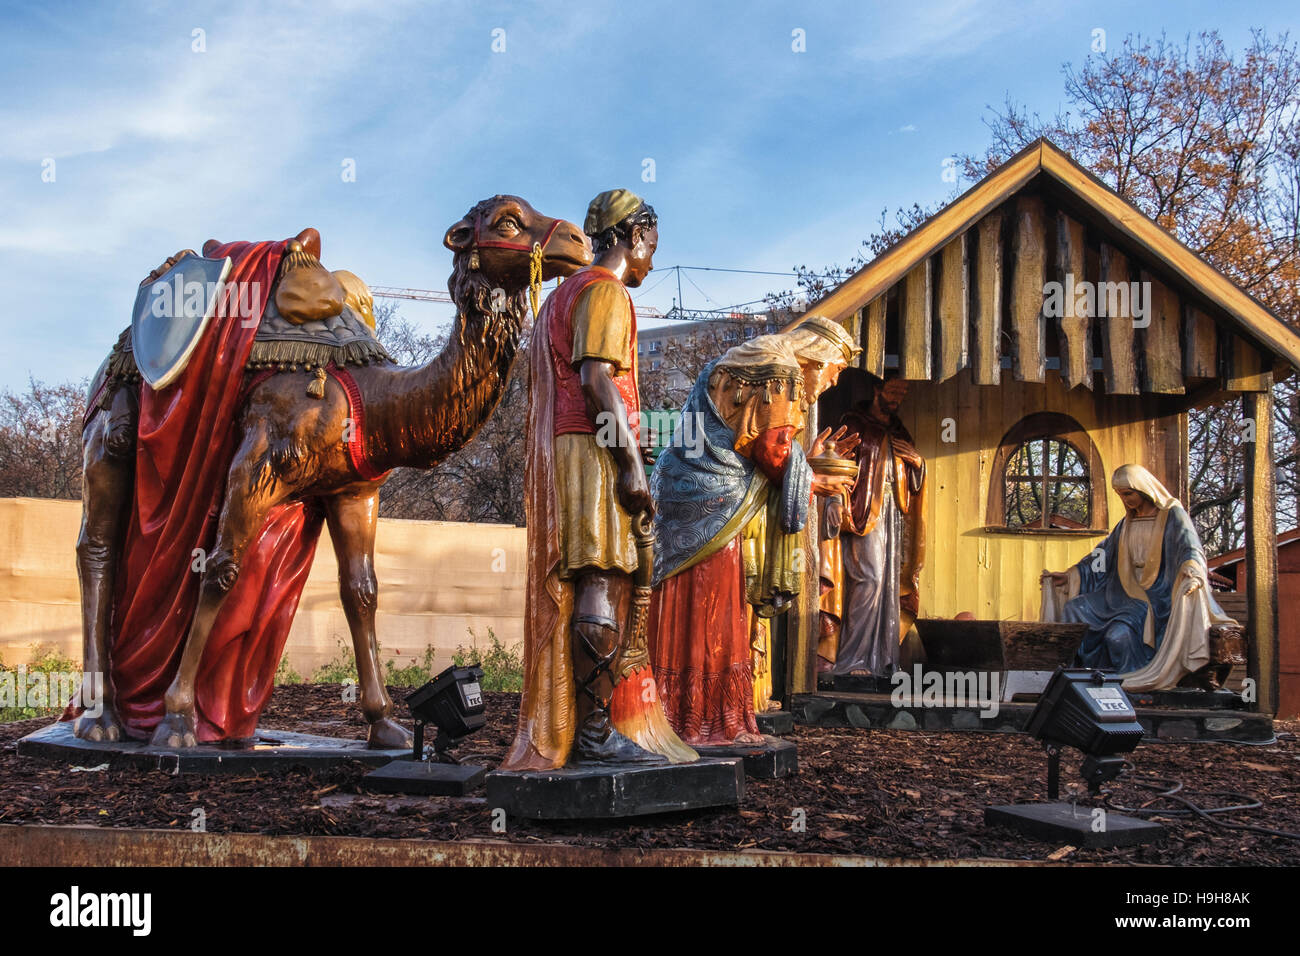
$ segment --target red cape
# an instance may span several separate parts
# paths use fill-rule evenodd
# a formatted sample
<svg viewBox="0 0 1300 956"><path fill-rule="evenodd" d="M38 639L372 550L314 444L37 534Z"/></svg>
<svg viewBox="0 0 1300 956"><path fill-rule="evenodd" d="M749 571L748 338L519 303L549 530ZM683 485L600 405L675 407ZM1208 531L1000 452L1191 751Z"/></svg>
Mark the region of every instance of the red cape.
<svg viewBox="0 0 1300 956"><path fill-rule="evenodd" d="M226 244L206 252L211 257L231 256L233 265L222 300L180 378L160 391L141 385L134 500L116 583L109 656L119 714L129 736L148 738L165 712L164 694L175 675L197 602L200 580L195 549L209 556L214 543L228 472L241 433L234 426L244 395L245 366L284 251L285 241ZM275 508L242 559L240 573L217 617L198 671L196 683L196 734L201 742L251 737L274 685L274 676L312 560L323 519L319 510L295 501ZM241 299L248 314L239 315Z"/></svg>

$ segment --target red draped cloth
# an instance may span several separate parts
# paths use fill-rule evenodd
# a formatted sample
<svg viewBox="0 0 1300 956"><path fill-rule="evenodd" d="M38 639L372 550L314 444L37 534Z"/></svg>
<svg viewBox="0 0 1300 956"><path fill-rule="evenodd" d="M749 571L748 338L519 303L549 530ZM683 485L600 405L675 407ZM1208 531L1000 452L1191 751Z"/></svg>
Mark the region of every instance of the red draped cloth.
<svg viewBox="0 0 1300 956"><path fill-rule="evenodd" d="M201 577L194 549L212 553L229 468L241 435L235 426L244 393L245 366L284 251L284 241L228 244L205 251L210 258L231 257L233 266L220 304L180 378L160 391L141 385L134 497L128 531L117 575L109 655L119 714L130 737L148 738L165 713L164 694L176 674L198 599ZM252 737L274 685L274 676L313 557L322 522L320 511L294 501L274 508L242 558L238 580L227 595L208 640L196 679L196 735L201 742Z"/></svg>
<svg viewBox="0 0 1300 956"><path fill-rule="evenodd" d="M741 536L737 535L718 552L690 568L663 581L652 593L649 614L650 653L664 710L671 726L689 746L731 743L740 732L758 733L754 710L753 678Z"/></svg>

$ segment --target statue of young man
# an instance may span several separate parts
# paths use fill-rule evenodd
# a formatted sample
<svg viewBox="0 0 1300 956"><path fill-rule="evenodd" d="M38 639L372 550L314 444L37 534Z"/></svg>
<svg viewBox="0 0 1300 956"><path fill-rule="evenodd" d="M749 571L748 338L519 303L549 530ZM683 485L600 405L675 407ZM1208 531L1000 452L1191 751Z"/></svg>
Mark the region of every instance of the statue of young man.
<svg viewBox="0 0 1300 956"><path fill-rule="evenodd" d="M840 521L843 574L842 625L837 641L824 641L819 651L819 667L839 675L870 675L886 677L900 666L900 647L918 614L918 583L924 557L924 515L925 463L897 415L907 391L907 382L899 377L873 382L872 397L846 412L841 424L860 439L857 449L858 472Z"/></svg>
<svg viewBox="0 0 1300 956"><path fill-rule="evenodd" d="M627 287L638 287L651 269L659 235L655 210L627 189L602 193L591 202L583 231L592 239L594 262L566 279L548 298L537 319L530 348L530 402L525 483L528 554L523 692L517 736L501 770L552 770L570 763L659 764L694 761L698 756L671 731L663 715L643 639L630 625L633 576L639 567L638 533L647 552L653 508L638 439L639 408L635 311Z"/></svg>

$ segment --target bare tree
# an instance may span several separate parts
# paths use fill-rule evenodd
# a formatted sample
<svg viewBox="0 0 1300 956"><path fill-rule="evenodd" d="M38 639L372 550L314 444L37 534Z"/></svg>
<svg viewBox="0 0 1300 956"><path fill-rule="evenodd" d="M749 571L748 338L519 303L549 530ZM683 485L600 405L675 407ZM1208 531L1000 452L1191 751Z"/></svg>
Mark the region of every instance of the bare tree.
<svg viewBox="0 0 1300 956"><path fill-rule="evenodd" d="M1063 66L1068 109L1045 121L1009 98L986 120L993 142L982 155L963 157L964 174L977 179L1041 135L1053 140L1129 201L1294 326L1300 325L1300 60L1287 35L1272 37L1257 29L1243 54L1233 54L1214 30L1182 42L1129 36L1113 57L1091 56L1079 67ZM1222 553L1242 544L1244 462L1237 400L1191 413L1189 427L1189 509L1209 553ZM1295 376L1274 386L1280 529L1298 523L1297 451L1300 447Z"/></svg>
<svg viewBox="0 0 1300 956"><path fill-rule="evenodd" d="M0 497L31 497L77 499L81 496L82 470L80 432L86 405L86 382L48 386L33 379L25 393L19 394L7 391L0 395Z"/></svg>

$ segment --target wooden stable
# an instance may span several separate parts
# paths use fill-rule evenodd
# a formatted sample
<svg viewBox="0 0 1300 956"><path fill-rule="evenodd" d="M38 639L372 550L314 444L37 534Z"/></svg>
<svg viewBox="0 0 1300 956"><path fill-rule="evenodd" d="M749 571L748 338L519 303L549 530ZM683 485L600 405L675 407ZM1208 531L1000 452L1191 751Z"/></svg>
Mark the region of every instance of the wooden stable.
<svg viewBox="0 0 1300 956"><path fill-rule="evenodd" d="M912 384L900 415L928 463L927 546L920 598L922 616L948 618L966 610L981 620L1036 620L1042 570L1063 570L1095 548L1124 512L1109 477L1121 463L1143 464L1183 501L1187 495L1187 412L1192 408L1236 395L1256 441L1247 447L1245 581L1250 676L1257 680L1259 709L1275 713L1278 699L1277 569L1271 385L1300 365L1300 336L1239 287L1045 140L1030 145L808 309L845 324L863 344L861 359L818 404L819 425L833 425L852 403L867 396L867 377L895 369ZM1077 471L1049 480L1078 488L1074 518L1047 514L1040 527L1010 526L1005 514L1010 459L1021 448L1048 445L1073 459ZM791 615L787 686L792 693L813 692L817 625L816 568L810 567L799 609ZM809 528L806 547L816 555L815 528Z"/></svg>

